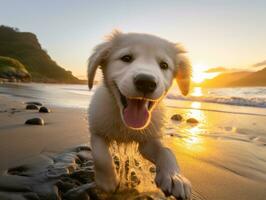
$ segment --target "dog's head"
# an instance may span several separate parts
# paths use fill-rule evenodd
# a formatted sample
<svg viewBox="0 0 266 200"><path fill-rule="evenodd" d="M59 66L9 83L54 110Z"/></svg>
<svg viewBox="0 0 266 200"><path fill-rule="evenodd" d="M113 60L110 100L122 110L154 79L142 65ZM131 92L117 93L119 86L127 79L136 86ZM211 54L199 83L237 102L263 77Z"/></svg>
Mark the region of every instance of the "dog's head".
<svg viewBox="0 0 266 200"><path fill-rule="evenodd" d="M176 80L183 95L187 95L189 90L191 67L189 62L184 55L185 51L178 45L152 35L144 34L115 32L109 37L107 41L97 46L89 59L88 72L88 82L89 88L92 88L97 67L101 66L103 73L106 85L114 96L121 113L122 120L126 126L132 129L143 129L149 124L152 112L157 103L164 97L171 86L174 79Z"/></svg>

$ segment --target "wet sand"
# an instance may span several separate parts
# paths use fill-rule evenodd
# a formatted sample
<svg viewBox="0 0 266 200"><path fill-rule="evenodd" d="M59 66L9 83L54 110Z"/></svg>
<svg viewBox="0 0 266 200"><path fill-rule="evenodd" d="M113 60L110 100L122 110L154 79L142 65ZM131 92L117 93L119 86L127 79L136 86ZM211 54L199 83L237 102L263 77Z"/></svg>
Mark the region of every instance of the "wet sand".
<svg viewBox="0 0 266 200"><path fill-rule="evenodd" d="M63 108L50 107L52 111L51 113L39 113L38 110L25 110L26 106L23 101L19 101L12 98L0 95L0 154L1 160L0 167L0 171L17 165L26 159L44 152L60 152L65 150L66 148L89 142L88 128L87 127L86 110L79 109ZM43 118L45 122L45 126L26 125L24 124L26 120L35 117L39 117Z"/></svg>
<svg viewBox="0 0 266 200"><path fill-rule="evenodd" d="M165 130L166 135L164 141L166 145L173 149L178 160L182 171L191 181L193 186L193 199L233 199L254 199L259 200L265 199L266 193L266 117L263 110L259 110L257 115L240 114L231 112L241 110L241 108L227 108L231 113L210 111L203 111L207 104L187 103L181 107L191 107L195 109L172 108L171 102L167 102L169 122ZM56 185L54 177L41 176L45 170L56 174L56 180L62 180L66 183L73 182L72 177L77 171L88 170L87 162L91 160L89 149L72 148L78 145L87 144L89 140L88 127L86 116L86 110L82 109L51 107L52 113L42 114L35 111L26 110L23 102L10 97L0 96L0 171L2 175L0 179L0 199L8 199L6 195L15 199L38 199L40 194L49 193L45 188L58 188L51 192L59 196L63 194L65 199L83 192L90 192L94 186L83 180L84 174L78 175L79 184L71 185L67 191L65 187ZM130 192L122 192L113 196L113 199L130 199L128 195L133 199L146 194L155 199L165 199L152 182L154 174L148 170L153 166L140 158L134 150L128 157L124 156L123 150L114 152L120 159L120 169L128 168L130 173L123 171L121 177L130 177L124 188L129 184ZM17 176L21 180L27 177L32 181L25 181L28 185L33 184L32 180L42 180L42 186L37 184L45 192L41 192L34 187L22 188L15 183L25 183L19 182ZM23 124L26 120L33 117L42 117L45 121L45 126L31 126ZM170 120L171 115L179 113L184 119L180 122ZM198 119L200 123L192 125L185 121L191 117ZM84 165L80 163L79 152L86 155L83 161ZM66 193L70 188L75 190L72 194ZM83 199L77 196L70 199ZM136 172L136 176L132 175L132 171ZM31 167L20 168L26 165ZM10 179L15 176L15 181ZM15 194L21 194L18 198Z"/></svg>
<svg viewBox="0 0 266 200"><path fill-rule="evenodd" d="M226 112L220 112L222 106L219 105L219 111L217 111L217 105L211 105L194 102L187 102L181 107L191 107L195 109L176 109L174 108L168 109L168 117L177 112L185 118L182 122L170 121L166 130L168 137L165 137L165 143L174 151L183 172L189 178L193 184L193 189L201 194L205 199L265 199L266 193L266 126L266 110L246 107L225 106ZM201 122L193 125L185 122L186 118L195 117ZM208 111L203 111L208 107ZM245 115L240 113L244 111Z"/></svg>

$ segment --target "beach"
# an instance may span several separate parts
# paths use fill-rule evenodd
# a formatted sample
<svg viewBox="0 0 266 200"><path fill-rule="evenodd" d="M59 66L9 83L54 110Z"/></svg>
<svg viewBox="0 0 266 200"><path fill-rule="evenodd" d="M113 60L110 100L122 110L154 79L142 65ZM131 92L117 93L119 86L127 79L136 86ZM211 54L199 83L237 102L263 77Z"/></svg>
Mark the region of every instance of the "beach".
<svg viewBox="0 0 266 200"><path fill-rule="evenodd" d="M1 122L0 130L1 134L0 148L1 162L1 171L15 166L26 159L44 152L60 152L69 147L85 143L88 143L89 139L87 123L85 115L86 111L78 109L51 107L52 113L40 113L35 110L25 110L25 106L24 102L20 102L7 97L0 96L1 108L0 107ZM45 126L32 126L24 124L26 120L35 117L39 117L43 118L45 122Z"/></svg>
<svg viewBox="0 0 266 200"><path fill-rule="evenodd" d="M193 188L193 199L222 200L233 200L237 199L246 200L254 199L259 200L265 199L266 193L266 108L259 106L255 107L247 106L220 104L211 102L182 100L169 98L164 101L167 108L167 122L165 130L164 144L173 150L179 163L182 173L191 181ZM65 86L39 84L33 87L29 84L21 85L20 84L0 85L0 154L1 158L0 169L2 176L11 176L7 172L11 169L28 163L43 155L58 155L68 149L81 145L89 145L90 132L88 132L87 109L92 92L87 91L85 86ZM134 188L138 191L136 196L148 193L156 199L165 199L152 182L147 182L144 178L152 180L155 175L147 171L151 165L145 161L144 162L136 152L136 158L144 167L135 171L140 182ZM27 101L38 101L51 109L51 113L40 113L35 110L25 110ZM7 187L0 177L0 197L7 197L3 194L12 191L20 195L24 191L12 190L12 184ZM46 123L42 126L24 125L25 121L34 117L42 117ZM179 114L184 118L180 121L170 119L173 114ZM186 122L190 118L196 118L198 122L193 124ZM131 199L122 193L115 199ZM124 157L121 152L116 152L118 156ZM136 168L136 166L129 165L129 168ZM133 151L131 158L135 156ZM22 199L28 199L24 195ZM36 166L41 167L39 162Z"/></svg>

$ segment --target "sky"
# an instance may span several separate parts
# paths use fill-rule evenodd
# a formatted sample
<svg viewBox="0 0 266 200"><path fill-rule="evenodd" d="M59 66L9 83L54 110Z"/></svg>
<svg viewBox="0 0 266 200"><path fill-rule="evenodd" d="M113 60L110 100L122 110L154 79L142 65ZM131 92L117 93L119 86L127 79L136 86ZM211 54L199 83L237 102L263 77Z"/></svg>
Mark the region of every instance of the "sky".
<svg viewBox="0 0 266 200"><path fill-rule="evenodd" d="M23 32L32 32L36 34L43 48L47 50L50 56L61 66L68 70L72 70L73 74L81 78L86 78L86 70L87 60L94 46L103 41L104 37L114 29L118 29L124 32L141 32L154 34L174 42L182 43L188 52L188 55L194 67L199 70L203 70L215 67L236 68L240 69L245 68L254 68L256 63L260 63L266 60L266 1L227 0L223 1L219 0L133 0L129 1L123 0L45 0L0 0L0 24L19 28Z"/></svg>

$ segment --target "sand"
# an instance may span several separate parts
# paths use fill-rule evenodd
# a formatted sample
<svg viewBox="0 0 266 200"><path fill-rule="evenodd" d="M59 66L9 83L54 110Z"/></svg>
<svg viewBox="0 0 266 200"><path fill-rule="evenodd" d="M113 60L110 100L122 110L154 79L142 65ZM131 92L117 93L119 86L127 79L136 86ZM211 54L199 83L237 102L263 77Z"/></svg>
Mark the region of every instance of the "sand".
<svg viewBox="0 0 266 200"><path fill-rule="evenodd" d="M120 165L118 171L121 178L125 177L123 189L114 195L109 196L100 192L93 182L93 162L90 151L88 127L86 116L86 110L80 109L53 107L49 106L51 113L39 113L33 110L26 110L23 102L12 97L0 95L0 154L1 158L0 169L0 199L60 199L88 199L88 195L93 199L145 199L145 195L154 199L166 199L156 188L152 182L154 175L150 170L151 164L143 160L133 151L128 157L117 151L113 154L118 157ZM170 101L168 109L169 122L165 131L166 135L164 141L174 152L179 162L182 172L191 180L193 187L193 199L204 199L217 200L221 199L232 200L238 199L245 200L255 199L261 200L266 198L266 153L265 124L266 118L260 110L260 115L245 115L233 113L234 109L229 108L230 113L172 108ZM42 117L45 122L45 126L33 126L23 124L26 120L33 117ZM181 114L184 120L180 122L170 120L170 116L177 113ZM185 122L190 116L198 119L200 123L192 125ZM181 105L186 108L192 105ZM122 170L127 166L128 170ZM200 106L195 104L194 107ZM204 108L204 104L200 107Z"/></svg>
<svg viewBox="0 0 266 200"><path fill-rule="evenodd" d="M52 107L52 113L40 113L35 110L25 110L26 105L22 102L14 100L4 96L0 96L0 155L1 159L0 170L3 170L9 167L15 166L26 159L44 152L62 152L65 148L89 142L89 138L87 125L87 121L85 116L86 110L65 108L58 108ZM35 117L42 117L45 122L45 126L32 126L24 124L26 120Z"/></svg>

